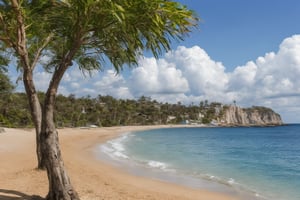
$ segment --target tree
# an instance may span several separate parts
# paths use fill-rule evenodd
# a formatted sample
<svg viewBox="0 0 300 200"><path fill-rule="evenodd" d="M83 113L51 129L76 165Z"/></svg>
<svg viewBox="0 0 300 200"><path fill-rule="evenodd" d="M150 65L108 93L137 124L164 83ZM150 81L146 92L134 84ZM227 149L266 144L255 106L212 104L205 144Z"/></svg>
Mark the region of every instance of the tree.
<svg viewBox="0 0 300 200"><path fill-rule="evenodd" d="M236 105L236 100L233 100L233 103L235 107Z"/></svg>
<svg viewBox="0 0 300 200"><path fill-rule="evenodd" d="M11 126L11 125L8 120L4 117L7 113L8 107L9 107L8 103L11 97L11 94L14 88L14 87L6 73L6 69L3 65L2 67L0 62L0 127L1 125L6 126Z"/></svg>
<svg viewBox="0 0 300 200"><path fill-rule="evenodd" d="M196 23L197 19L192 12L177 2L162 0L145 0L141 1L131 0L124 1L116 0L66 0L62 1L56 0L49 1L45 0L1 0L0 5L0 48L2 52L11 53L18 61L18 65L23 75L23 81L30 106L31 114L36 128L37 138L37 152L41 154L41 164L46 167L49 183L49 192L47 196L48 200L60 200L79 199L78 195L72 186L64 166L58 141L58 136L54 121L54 105L59 84L65 72L70 68L77 66L84 72L90 73L94 70L101 70L107 59L113 64L116 72L120 72L125 64L129 66L135 66L139 57L144 50L150 50L156 58L165 50L170 50L171 39L181 40ZM33 71L39 63L47 72L51 73L52 77L41 107L35 87L33 76ZM48 59L40 59L46 57Z"/></svg>
<svg viewBox="0 0 300 200"><path fill-rule="evenodd" d="M0 67L0 95L3 95L7 93L11 93L14 88L14 86L11 82L9 78L5 72L4 67L2 70Z"/></svg>
<svg viewBox="0 0 300 200"><path fill-rule="evenodd" d="M8 65L10 57L15 57L18 61L17 69L21 70L23 74L23 81L28 100L32 119L34 123L36 131L36 150L38 161L38 168L41 169L45 167L42 161L42 156L40 144L42 108L41 107L33 79L33 71L37 65L39 60L41 57L44 49L50 43L51 35L44 26L46 24L38 22L38 19L42 19L43 12L41 12L41 6L45 4L45 1L39 3L36 1L2 0L0 4L0 63L3 65Z"/></svg>

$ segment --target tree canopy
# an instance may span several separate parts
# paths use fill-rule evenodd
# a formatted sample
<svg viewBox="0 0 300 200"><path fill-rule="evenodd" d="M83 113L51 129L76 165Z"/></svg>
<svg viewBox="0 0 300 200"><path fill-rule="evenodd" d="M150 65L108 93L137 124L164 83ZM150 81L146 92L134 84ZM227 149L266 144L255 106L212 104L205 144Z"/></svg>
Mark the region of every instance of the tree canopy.
<svg viewBox="0 0 300 200"><path fill-rule="evenodd" d="M43 56L47 56L47 62L40 62L48 71L53 72L62 60L72 57L68 64L71 65L76 62L80 69L89 71L102 68L106 59L110 61L118 72L121 70L124 64L135 65L138 57L142 54L144 49L152 52L156 57L164 51L169 50L171 40L182 40L192 27L196 25L197 19L193 12L177 2L162 0L129 0L125 1L115 0L103 0L99 1L95 0L75 0L53 1L39 0L41 1L21 1L18 8L24 17L23 22L26 26L26 47L17 46L21 42L18 35L20 31L16 25L19 19L12 3L5 1L0 1L0 21L1 25L0 34L0 51L8 53L8 48L13 48L18 51L27 48L29 57L27 62L31 63L31 68L34 68L37 61Z"/></svg>
<svg viewBox="0 0 300 200"><path fill-rule="evenodd" d="M55 40L58 41L54 46L55 55L64 55L66 50L71 50L78 47L78 52L74 55L74 59L81 69L91 70L92 69L99 69L103 66L103 62L107 57L118 72L122 68L123 64L136 64L137 57L142 54L142 50L150 50L156 57L164 50L169 50L171 39L182 39L183 35L189 32L191 26L195 25L195 19L192 12L180 4L175 2L162 0L144 0L138 1L134 0L124 1L112 1L108 0L96 1L87 1L78 0L74 1L65 1L58 9L56 5L48 14L47 18L49 25L55 36ZM53 61L57 60L61 60L61 58L54 57ZM67 16L62 21L60 16Z"/></svg>

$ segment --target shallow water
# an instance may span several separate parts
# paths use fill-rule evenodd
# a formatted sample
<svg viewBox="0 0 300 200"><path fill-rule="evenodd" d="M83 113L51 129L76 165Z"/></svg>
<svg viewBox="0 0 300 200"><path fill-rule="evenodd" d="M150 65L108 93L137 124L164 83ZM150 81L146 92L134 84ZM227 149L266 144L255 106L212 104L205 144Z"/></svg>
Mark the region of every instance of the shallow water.
<svg viewBox="0 0 300 200"><path fill-rule="evenodd" d="M240 195L248 199L300 200L300 194L300 125L289 125L287 126L274 127L228 128L176 128L152 130L126 134L119 138L109 141L105 144L100 146L100 151L116 163L123 166L125 165L129 171L136 174L178 183L197 188L210 189Z"/></svg>

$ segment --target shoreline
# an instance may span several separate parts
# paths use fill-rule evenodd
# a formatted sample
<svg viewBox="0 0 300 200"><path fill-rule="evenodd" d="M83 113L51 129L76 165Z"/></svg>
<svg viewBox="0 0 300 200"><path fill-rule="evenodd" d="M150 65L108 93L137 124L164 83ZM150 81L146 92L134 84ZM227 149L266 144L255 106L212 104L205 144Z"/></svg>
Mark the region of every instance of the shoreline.
<svg viewBox="0 0 300 200"><path fill-rule="evenodd" d="M176 184L134 175L129 173L101 160L97 159L94 150L96 146L107 141L117 137L127 132L139 131L151 129L168 128L173 128L176 126L170 126L141 126L119 127L102 128L80 129L77 128L73 129L67 128L58 130L63 159L73 185L83 200L122 199L130 199L134 200L143 199L182 200L180 199L192 200L196 199L211 200L227 200L240 199L235 196L218 192L199 189L195 189ZM3 162L0 163L0 200L10 199L15 197L40 200L47 195L48 184L46 172L35 170L36 161L35 152L35 134L33 130L10 129L5 129L6 132L0 134L0 157ZM183 125L175 127L195 127Z"/></svg>
<svg viewBox="0 0 300 200"><path fill-rule="evenodd" d="M146 160L136 160L131 158L130 154L127 153L123 146L123 140L127 140L130 136L132 134L143 132L144 131L133 131L122 134L103 143L99 144L95 147L95 154L96 158L132 175L160 181L198 190L206 190L236 197L239 199L248 200L266 200L264 197L249 188L239 184L232 184L232 177L227 180L211 175L206 175L192 176L187 174L182 171L180 172L173 169L166 168L166 164L159 161L150 160L151 164ZM166 128L169 129L176 128L174 129L183 128L217 128L214 126L197 126L194 125L190 126L170 126L158 127L158 129Z"/></svg>

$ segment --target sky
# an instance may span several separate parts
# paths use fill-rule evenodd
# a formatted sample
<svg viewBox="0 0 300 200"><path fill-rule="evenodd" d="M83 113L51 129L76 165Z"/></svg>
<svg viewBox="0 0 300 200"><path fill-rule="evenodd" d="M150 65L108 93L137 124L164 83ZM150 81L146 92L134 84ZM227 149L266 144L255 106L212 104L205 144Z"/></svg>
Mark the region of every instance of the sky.
<svg viewBox="0 0 300 200"><path fill-rule="evenodd" d="M136 99L143 95L162 102L176 103L180 102L188 105L192 103L196 104L204 100L221 102L225 104L232 104L235 100L240 107L263 106L269 107L280 114L285 123L300 123L300 0L295 0L178 0L189 8L195 11L200 19L199 26L192 31L183 42L172 42L172 50L162 55L158 60L151 55L146 53L144 57L139 59L138 66L132 69L126 69L118 75L112 70L111 65L108 63L104 71L93 73L93 77L86 77L74 66L64 76L58 93L66 95L74 94L79 97L89 95L93 97L100 95L110 95L117 98ZM49 82L50 75L37 68L35 72L35 79L38 90L45 91ZM16 73L10 70L10 74L13 79L17 77ZM16 90L25 91L20 83Z"/></svg>

